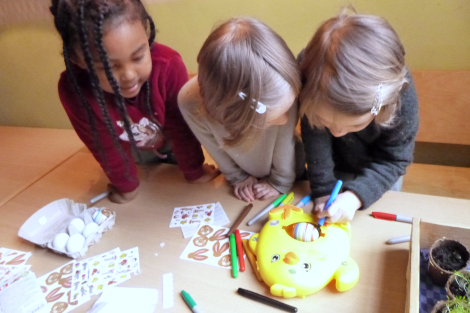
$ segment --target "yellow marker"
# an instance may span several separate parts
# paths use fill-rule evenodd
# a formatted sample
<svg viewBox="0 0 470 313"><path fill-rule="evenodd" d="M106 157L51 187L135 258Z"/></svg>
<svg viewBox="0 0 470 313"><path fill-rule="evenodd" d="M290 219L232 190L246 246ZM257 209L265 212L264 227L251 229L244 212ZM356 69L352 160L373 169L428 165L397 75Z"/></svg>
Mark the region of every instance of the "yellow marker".
<svg viewBox="0 0 470 313"><path fill-rule="evenodd" d="M286 204L290 204L290 203L294 198L294 194L292 191L291 194L290 192L284 200L283 200L279 206L282 206Z"/></svg>

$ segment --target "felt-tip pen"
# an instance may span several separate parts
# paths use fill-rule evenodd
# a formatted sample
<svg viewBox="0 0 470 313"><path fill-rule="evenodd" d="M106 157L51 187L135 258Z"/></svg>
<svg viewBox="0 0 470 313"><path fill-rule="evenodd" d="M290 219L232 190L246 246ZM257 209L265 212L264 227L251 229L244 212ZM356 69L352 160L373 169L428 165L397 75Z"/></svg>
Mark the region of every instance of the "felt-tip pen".
<svg viewBox="0 0 470 313"><path fill-rule="evenodd" d="M183 290L181 292L183 298L186 303L194 313L203 313L203 310L199 307L188 293Z"/></svg>
<svg viewBox="0 0 470 313"><path fill-rule="evenodd" d="M405 242L409 242L411 238L410 239L410 235L404 235L406 236L395 237L390 239L385 243L390 244L396 244Z"/></svg>
<svg viewBox="0 0 470 313"><path fill-rule="evenodd" d="M407 223L412 223L412 217L403 215L394 214L379 212L372 212L371 214L374 218L386 220L397 221Z"/></svg>
<svg viewBox="0 0 470 313"><path fill-rule="evenodd" d="M238 288L238 294L242 296L259 302L268 305L285 311L294 313L298 311L299 310L295 307L291 306L284 303L268 297L259 294L242 288Z"/></svg>
<svg viewBox="0 0 470 313"><path fill-rule="evenodd" d="M306 196L299 201L296 205L296 207L302 208L304 206L311 200L311 195L308 195Z"/></svg>
<svg viewBox="0 0 470 313"><path fill-rule="evenodd" d="M342 185L342 181L340 180L338 180L327 202L323 210L327 210L329 206L333 203L340 190ZM319 220L318 224L321 226L324 224L325 219L324 217Z"/></svg>
<svg viewBox="0 0 470 313"><path fill-rule="evenodd" d="M247 225L250 226L253 224L260 218L266 214L271 210L279 205L287 196L285 193L278 198L271 204L266 208L260 212L254 217L249 221L248 221Z"/></svg>
<svg viewBox="0 0 470 313"><path fill-rule="evenodd" d="M294 193L292 192L288 194L285 199L280 202L279 206L284 206L282 205L289 204L294 198Z"/></svg>

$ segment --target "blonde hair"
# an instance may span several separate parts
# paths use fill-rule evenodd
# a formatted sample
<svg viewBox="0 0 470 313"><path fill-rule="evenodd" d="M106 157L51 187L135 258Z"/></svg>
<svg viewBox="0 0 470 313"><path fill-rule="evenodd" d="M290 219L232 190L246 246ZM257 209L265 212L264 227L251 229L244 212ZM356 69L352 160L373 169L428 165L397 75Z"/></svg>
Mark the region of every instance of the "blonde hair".
<svg viewBox="0 0 470 313"><path fill-rule="evenodd" d="M396 33L386 20L377 16L354 14L348 14L347 7L339 15L324 22L316 32L306 48L300 64L303 86L299 99L301 103L299 115L307 117L311 126L322 127L315 115L315 107L319 104L329 105L334 109L349 115L361 115L371 112L375 99L378 95L380 83L381 87L383 105L375 119L375 123L382 127L390 127L401 105L400 96L400 90L407 84L404 59L405 51Z"/></svg>
<svg viewBox="0 0 470 313"><path fill-rule="evenodd" d="M203 101L203 109L206 114L224 126L229 135L224 140L225 146L234 146L247 143L252 145L260 131L265 125L267 113L279 103L279 99L289 92L293 92L297 98L300 91L300 72L294 56L283 39L264 23L253 18L245 17L231 18L219 26L211 33L204 43L198 55L198 80ZM260 114L255 111L258 101L266 105L267 110L265 114ZM247 95L242 99L239 95L240 91Z"/></svg>

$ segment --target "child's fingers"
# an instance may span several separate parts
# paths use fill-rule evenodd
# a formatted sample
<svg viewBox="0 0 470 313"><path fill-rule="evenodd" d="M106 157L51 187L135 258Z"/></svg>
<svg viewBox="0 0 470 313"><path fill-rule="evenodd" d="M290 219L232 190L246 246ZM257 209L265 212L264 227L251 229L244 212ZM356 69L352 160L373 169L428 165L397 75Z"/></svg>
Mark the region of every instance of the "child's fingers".
<svg viewBox="0 0 470 313"><path fill-rule="evenodd" d="M254 199L254 195L253 186L251 185L246 185L243 189L243 190L248 197L249 197L250 201L253 201Z"/></svg>
<svg viewBox="0 0 470 313"><path fill-rule="evenodd" d="M255 191L254 193L254 197L257 199L261 199L269 193L269 192L270 191L265 188L258 187Z"/></svg>
<svg viewBox="0 0 470 313"><path fill-rule="evenodd" d="M328 208L327 210L323 210L319 212L318 212L317 216L321 218L324 217L332 217L336 215L338 211L340 206L338 205L336 204L338 203L333 202Z"/></svg>
<svg viewBox="0 0 470 313"><path fill-rule="evenodd" d="M239 190L240 188L238 186L234 186L234 195L240 200L244 200L241 196Z"/></svg>
<svg viewBox="0 0 470 313"><path fill-rule="evenodd" d="M321 203L319 204L315 204L314 207L314 212L319 212L323 211L324 207L325 207L325 203Z"/></svg>
<svg viewBox="0 0 470 313"><path fill-rule="evenodd" d="M244 201L250 202L254 200L254 196L250 194L249 190L252 189L247 186L242 186L244 187L240 188L239 193L241 197Z"/></svg>

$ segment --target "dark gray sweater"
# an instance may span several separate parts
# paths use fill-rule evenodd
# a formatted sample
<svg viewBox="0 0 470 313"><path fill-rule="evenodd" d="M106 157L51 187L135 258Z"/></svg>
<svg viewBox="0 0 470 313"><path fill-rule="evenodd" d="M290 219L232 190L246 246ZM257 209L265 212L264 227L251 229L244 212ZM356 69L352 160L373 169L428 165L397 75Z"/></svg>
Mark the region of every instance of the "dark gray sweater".
<svg viewBox="0 0 470 313"><path fill-rule="evenodd" d="M412 162L415 138L418 128L418 101L414 84L411 76L408 72L407 77L410 84L401 94L402 105L400 110L397 114L393 127L388 129L380 128L373 122L359 132L349 133L342 137L337 138L331 135L330 131L326 128L322 130L310 127L305 116L301 122L301 130L306 154L310 184L313 198L324 196L331 193L337 180L334 174L334 170L356 174L356 179L343 183L343 190L349 190L355 193L362 202L362 209L366 209L379 199L385 192L389 190L400 177L406 173L406 167Z"/></svg>

